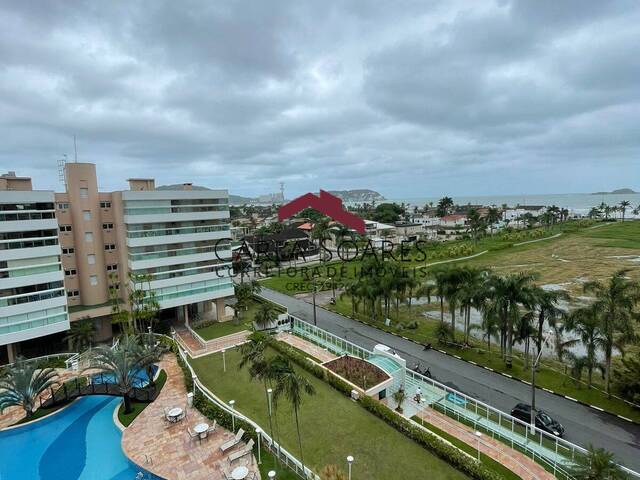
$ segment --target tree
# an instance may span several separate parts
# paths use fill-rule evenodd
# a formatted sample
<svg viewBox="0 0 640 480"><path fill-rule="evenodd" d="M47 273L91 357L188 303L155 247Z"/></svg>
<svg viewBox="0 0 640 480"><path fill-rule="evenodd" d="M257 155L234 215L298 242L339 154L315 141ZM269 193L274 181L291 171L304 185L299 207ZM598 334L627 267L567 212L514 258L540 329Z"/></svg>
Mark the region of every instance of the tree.
<svg viewBox="0 0 640 480"><path fill-rule="evenodd" d="M574 366L574 373L578 374L578 378L581 378L582 369L586 367L588 379L588 387L591 388L593 370L601 365L597 360L597 350L606 346L606 339L601 330L600 313L596 304L574 310L568 317L565 327L568 330L578 335L578 337L586 351L586 355L578 359Z"/></svg>
<svg viewBox="0 0 640 480"><path fill-rule="evenodd" d="M504 276L492 276L488 279L486 296L489 302L487 306L491 315L495 315L499 319L501 331L501 347L505 360L506 368L512 368L512 358L514 326L520 316L520 306L527 308L532 305L532 285L535 275L521 273Z"/></svg>
<svg viewBox="0 0 640 480"><path fill-rule="evenodd" d="M160 309L159 304L155 297L155 292L151 288L150 284L153 276L145 274L137 274L130 271L128 275L129 277L129 303L131 307L130 316L134 332L139 333L145 331L145 327L150 326L153 328L153 323Z"/></svg>
<svg viewBox="0 0 640 480"><path fill-rule="evenodd" d="M588 214L588 217L591 219L597 219L601 218L602 214L602 211L597 207L592 207Z"/></svg>
<svg viewBox="0 0 640 480"><path fill-rule="evenodd" d="M85 317L70 323L70 328L64 339L68 344L71 351L81 352L90 347L93 342L96 330L94 321L90 317Z"/></svg>
<svg viewBox="0 0 640 480"><path fill-rule="evenodd" d="M120 339L116 346L112 348L105 345L98 346L91 351L90 368L94 368L113 377L115 383L118 387L120 393L123 397L125 409L124 413L131 413L132 409L129 395L134 387L137 373L154 361L153 357L141 351L139 342L137 336L133 335L126 335Z"/></svg>
<svg viewBox="0 0 640 480"><path fill-rule="evenodd" d="M600 320L599 328L603 338L602 347L605 359L605 390L610 396L610 383L613 348L623 349L624 345L635 338L633 320L640 318L634 307L640 300L640 286L626 278L627 270L619 270L605 283L595 281L587 282L583 287L585 293L592 294L595 298L593 305Z"/></svg>
<svg viewBox="0 0 640 480"><path fill-rule="evenodd" d="M618 392L622 397L637 404L640 404L640 356L637 352L634 357L628 357L621 359L621 368L614 370L612 382L614 390Z"/></svg>
<svg viewBox="0 0 640 480"><path fill-rule="evenodd" d="M467 215L469 227L471 232L474 243L477 243L478 238L481 233L485 231L486 225L483 218L481 218L479 213L477 209L472 208L468 211Z"/></svg>
<svg viewBox="0 0 640 480"><path fill-rule="evenodd" d="M487 275L486 271L478 268L468 267L464 267L458 270L461 277L461 286L458 293L458 299L460 307L460 311L463 316L464 322L464 341L467 345L469 340L471 312L472 308L480 309L484 302L485 286Z"/></svg>
<svg viewBox="0 0 640 480"><path fill-rule="evenodd" d="M394 392L392 396L394 401L396 402L396 411L400 412L401 413L403 412L403 408L402 406L406 399L406 393L404 389L400 388Z"/></svg>
<svg viewBox="0 0 640 480"><path fill-rule="evenodd" d="M281 366L274 391L274 401L276 404L281 397L285 397L292 407L294 412L300 454L300 458L303 472L305 469L300 429L299 412L300 408L303 402L303 395L315 395L315 389L311 383L307 379L307 378L296 373L287 358L283 357L279 359Z"/></svg>
<svg viewBox="0 0 640 480"><path fill-rule="evenodd" d="M330 239L331 235L330 228L328 222L328 218L324 217L315 224L311 232L311 239L316 241L318 246L320 249L320 259L322 263L324 260L324 251L320 246L324 245L324 241Z"/></svg>
<svg viewBox="0 0 640 480"><path fill-rule="evenodd" d="M619 208L622 214L622 220L624 223L625 219L625 216L627 208L631 206L630 202L626 200L624 200L619 203Z"/></svg>
<svg viewBox="0 0 640 480"><path fill-rule="evenodd" d="M463 270L454 268L445 271L445 281L444 296L447 301L449 308L449 312L451 316L451 337L453 341L455 341L456 319L456 312L459 302L464 279Z"/></svg>
<svg viewBox="0 0 640 480"><path fill-rule="evenodd" d="M545 322L548 326L553 327L559 319L564 318L567 313L559 307L560 301L568 301L569 297L567 293L560 290L552 291L546 290L538 286L534 286L531 290L531 300L532 306L537 313L537 319L535 341L537 350L536 355L540 352L543 346L544 334L544 328Z"/></svg>
<svg viewBox="0 0 640 480"><path fill-rule="evenodd" d="M392 225L396 222L400 220L400 216L404 214L404 208L394 203L382 203L376 207L374 211L372 216L372 220L383 223Z"/></svg>
<svg viewBox="0 0 640 480"><path fill-rule="evenodd" d="M436 210L436 215L439 217L443 217L449 214L454 204L452 197L445 196L439 200Z"/></svg>
<svg viewBox="0 0 640 480"><path fill-rule="evenodd" d="M494 228L495 225L501 220L501 216L499 211L498 209L494 207L490 207L488 210L485 220L486 220L486 224L489 226L491 234L493 234Z"/></svg>
<svg viewBox="0 0 640 480"><path fill-rule="evenodd" d="M254 320L258 326L262 329L268 328L271 324L277 317L276 312L274 308L269 302L264 302L260 303L254 317Z"/></svg>
<svg viewBox="0 0 640 480"><path fill-rule="evenodd" d="M236 304L235 309L236 315L236 321L239 322L242 311L246 311L254 295L260 293L261 289L260 283L256 279L243 283L234 285L234 292L236 299Z"/></svg>
<svg viewBox="0 0 640 480"><path fill-rule="evenodd" d="M615 480L628 478L621 468L616 464L614 455L602 448L597 448L590 444L585 455L578 455L574 460L574 464L569 469L569 476L575 480Z"/></svg>
<svg viewBox="0 0 640 480"><path fill-rule="evenodd" d="M54 368L39 369L36 362L23 360L23 358L19 358L17 362L8 368L6 372L0 377L0 414L6 408L12 406L18 406L23 408L27 419L31 418L36 410L37 400L42 392L48 389L55 384L58 376Z"/></svg>

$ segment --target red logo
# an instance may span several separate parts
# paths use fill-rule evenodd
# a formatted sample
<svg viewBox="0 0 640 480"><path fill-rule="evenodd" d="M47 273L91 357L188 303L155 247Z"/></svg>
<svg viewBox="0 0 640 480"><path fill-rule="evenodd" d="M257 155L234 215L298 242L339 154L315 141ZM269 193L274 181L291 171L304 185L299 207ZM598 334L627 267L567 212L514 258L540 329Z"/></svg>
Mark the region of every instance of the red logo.
<svg viewBox="0 0 640 480"><path fill-rule="evenodd" d="M279 222L282 221L298 213L306 208L312 208L328 216L334 220L364 235L365 231L365 223L363 219L343 208L341 199L321 189L319 196L309 193L303 195L280 207L278 211Z"/></svg>

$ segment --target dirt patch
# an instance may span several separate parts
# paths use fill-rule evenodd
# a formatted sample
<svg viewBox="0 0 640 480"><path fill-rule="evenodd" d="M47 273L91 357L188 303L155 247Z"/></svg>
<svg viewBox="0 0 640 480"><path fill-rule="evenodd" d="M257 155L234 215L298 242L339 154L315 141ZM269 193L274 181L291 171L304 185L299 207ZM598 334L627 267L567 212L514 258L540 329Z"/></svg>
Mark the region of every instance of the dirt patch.
<svg viewBox="0 0 640 480"><path fill-rule="evenodd" d="M343 356L334 360L324 364L324 366L345 379L365 390L374 386L390 378L385 372L376 366L364 360L355 357L347 356Z"/></svg>

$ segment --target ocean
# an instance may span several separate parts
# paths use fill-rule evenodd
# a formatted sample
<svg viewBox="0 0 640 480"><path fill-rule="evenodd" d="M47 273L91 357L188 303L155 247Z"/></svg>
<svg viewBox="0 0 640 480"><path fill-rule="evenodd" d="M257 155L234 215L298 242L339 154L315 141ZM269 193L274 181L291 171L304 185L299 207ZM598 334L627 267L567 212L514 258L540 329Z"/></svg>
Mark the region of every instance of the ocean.
<svg viewBox="0 0 640 480"><path fill-rule="evenodd" d="M627 209L627 217L633 218L632 210L640 205L640 193L634 194L565 194L509 195L471 196L452 196L454 203L460 205L475 204L500 206L505 204L509 206L522 205L541 205L548 206L555 205L561 208L566 208L572 213L586 215L592 207L605 203L610 206L619 205L621 201L626 200L632 204ZM424 197L422 198L396 198L388 200L397 203L402 203L421 207L432 202L436 205L440 197Z"/></svg>

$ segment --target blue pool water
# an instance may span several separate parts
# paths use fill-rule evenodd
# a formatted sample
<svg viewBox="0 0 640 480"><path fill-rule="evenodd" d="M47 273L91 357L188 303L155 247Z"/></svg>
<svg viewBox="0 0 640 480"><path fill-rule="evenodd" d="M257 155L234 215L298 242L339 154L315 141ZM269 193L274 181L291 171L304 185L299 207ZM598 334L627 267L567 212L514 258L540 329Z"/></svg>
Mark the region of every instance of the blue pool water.
<svg viewBox="0 0 640 480"><path fill-rule="evenodd" d="M149 383L149 378L146 370L139 370L134 374L133 386L137 388L141 388L145 386ZM92 376L92 382L97 384L108 383L115 383L115 378L113 374L103 373L105 374L97 374ZM154 377L158 368L155 364L152 368L153 373Z"/></svg>
<svg viewBox="0 0 640 480"><path fill-rule="evenodd" d="M127 459L121 449L121 433L113 421L113 411L120 402L121 398L102 396L90 396L81 398L62 411L35 423L14 429L0 432L0 480L134 480L141 469ZM157 478L145 473L144 479Z"/></svg>

